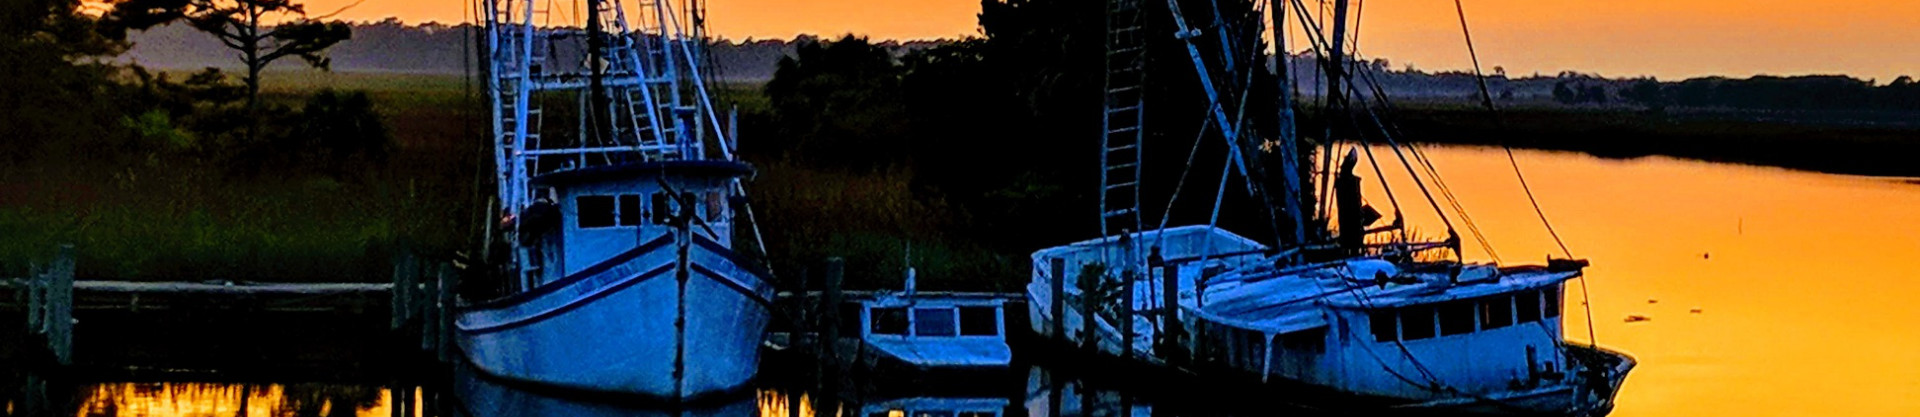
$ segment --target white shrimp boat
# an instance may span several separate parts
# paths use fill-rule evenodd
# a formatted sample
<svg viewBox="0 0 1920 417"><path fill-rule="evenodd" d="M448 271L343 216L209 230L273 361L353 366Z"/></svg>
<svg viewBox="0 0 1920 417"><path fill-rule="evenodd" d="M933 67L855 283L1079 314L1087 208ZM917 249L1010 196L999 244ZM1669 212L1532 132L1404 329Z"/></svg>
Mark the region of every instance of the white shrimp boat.
<svg viewBox="0 0 1920 417"><path fill-rule="evenodd" d="M1263 243L1228 232L1215 224L1147 228L1140 202L1142 147L1140 74L1145 72L1135 43L1145 14L1136 0L1110 0L1105 135L1102 142L1101 224L1105 237L1037 251L1028 291L1031 329L1044 340L1125 362L1201 375L1204 380L1235 380L1279 387L1295 400L1425 413L1605 415L1634 361L1623 353L1565 341L1561 321L1565 283L1582 277L1585 260L1551 259L1544 266L1507 266L1461 260L1461 242L1446 212L1439 213L1449 237L1439 242L1410 240L1396 203L1391 224L1374 225L1382 216L1362 202L1357 151L1349 151L1336 168L1330 143L1317 170L1304 169L1293 130L1291 93L1280 94L1281 117L1271 157L1263 158L1243 109L1230 109L1221 97L1261 94L1232 83L1217 82L1209 73L1243 74L1249 71L1201 59L1217 28L1220 49L1234 48L1216 10L1213 25L1189 25L1176 1L1170 13L1212 105L1210 115L1230 148L1228 170L1237 170L1273 217L1273 243ZM1430 165L1384 132L1350 136L1384 138L1401 162L1390 168L1374 162L1378 172L1403 166L1431 201L1424 182L1440 181ZM1328 63L1343 63L1346 0L1335 1L1333 41L1310 38ZM1378 88L1363 97L1358 87L1329 99L1329 106L1356 118L1373 116L1372 110L1346 108L1347 100L1385 100ZM1325 64L1329 86L1364 83L1343 64ZM1293 12L1306 17L1308 7L1296 0L1273 0L1276 21ZM1327 194L1307 196L1302 181L1317 174ZM1243 43L1261 33L1259 19L1239 26ZM1376 118L1354 120L1353 126L1386 126ZM1222 173L1219 191L1226 192L1227 173ZM1315 210L1316 202L1331 202L1329 209ZM1214 197L1214 220L1223 203Z"/></svg>
<svg viewBox="0 0 1920 417"><path fill-rule="evenodd" d="M486 76L494 110L493 131L500 218L490 272L499 278L492 298L464 303L456 320L459 346L476 369L499 378L568 389L629 394L674 402L689 401L744 390L756 374L773 291L763 267L738 255L733 241L736 219L746 217L741 180L753 171L734 156L730 129L723 129L707 95L698 58L704 41L697 25L683 30L686 15L665 2L624 4L617 0L586 0L592 15L585 27L548 26L540 20L549 4L523 0L485 0ZM542 123L547 110L579 118L564 123Z"/></svg>

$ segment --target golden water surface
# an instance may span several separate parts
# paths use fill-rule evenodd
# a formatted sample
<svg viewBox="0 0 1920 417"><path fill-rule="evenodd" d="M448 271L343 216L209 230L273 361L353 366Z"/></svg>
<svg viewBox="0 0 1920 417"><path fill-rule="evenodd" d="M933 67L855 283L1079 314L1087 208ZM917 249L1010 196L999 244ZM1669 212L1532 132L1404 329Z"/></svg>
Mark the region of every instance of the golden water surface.
<svg viewBox="0 0 1920 417"><path fill-rule="evenodd" d="M1655 157L1612 161L1574 153L1516 152L1525 176L1543 209L1574 255L1594 262L1585 275L1591 299L1593 329L1600 344L1630 353L1640 361L1619 396L1614 416L1920 416L1920 270L1920 184L1899 179L1853 177ZM1428 148L1435 167L1507 263L1539 263L1560 252L1527 201L1505 153L1496 148ZM1445 233L1402 170L1386 174L1414 226L1435 236ZM1569 339L1588 339L1577 281L1568 290L1565 320ZM1469 260L1489 258L1463 229ZM1369 200L1379 207L1388 205L1371 177ZM1376 147L1376 158L1391 158L1390 151Z"/></svg>

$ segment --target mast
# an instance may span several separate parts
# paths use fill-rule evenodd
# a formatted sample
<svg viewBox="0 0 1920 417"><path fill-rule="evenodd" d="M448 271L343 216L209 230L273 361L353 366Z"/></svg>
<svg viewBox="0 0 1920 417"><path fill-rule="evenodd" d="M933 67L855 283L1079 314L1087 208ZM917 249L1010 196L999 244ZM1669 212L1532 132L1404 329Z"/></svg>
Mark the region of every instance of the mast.
<svg viewBox="0 0 1920 417"><path fill-rule="evenodd" d="M1300 161L1293 107L1288 56L1286 49L1285 5L1269 4L1271 15L1275 64L1276 84L1279 110L1277 139L1279 143L1275 148L1281 161L1279 166L1283 176L1281 194L1290 226L1291 244L1306 245L1307 214L1303 212ZM1283 2L1293 0L1277 0Z"/></svg>
<svg viewBox="0 0 1920 417"><path fill-rule="evenodd" d="M582 146L588 146L609 143L608 139L610 127L608 110L610 103L605 92L605 82L607 62L606 51L607 46L605 33L600 16L604 0L586 0L590 16L586 23L588 42L589 89L587 93L590 103L588 112L583 112L583 116L589 119L590 132L583 132L593 138L589 143L584 136Z"/></svg>

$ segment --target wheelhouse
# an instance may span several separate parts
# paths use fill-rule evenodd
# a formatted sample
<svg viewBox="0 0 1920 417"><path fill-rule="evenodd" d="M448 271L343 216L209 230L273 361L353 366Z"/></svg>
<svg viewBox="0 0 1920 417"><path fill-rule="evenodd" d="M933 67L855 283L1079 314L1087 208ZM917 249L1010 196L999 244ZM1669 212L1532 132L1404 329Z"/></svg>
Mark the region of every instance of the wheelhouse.
<svg viewBox="0 0 1920 417"><path fill-rule="evenodd" d="M649 245L671 244L672 223L678 218L690 219L690 229L725 248L731 248L734 202L730 197L734 179L751 173L749 166L735 161L703 160L695 161L664 161L599 167L557 172L534 178L537 199L518 221L522 249L514 255L524 258L521 288L530 288L574 274L597 263Z"/></svg>

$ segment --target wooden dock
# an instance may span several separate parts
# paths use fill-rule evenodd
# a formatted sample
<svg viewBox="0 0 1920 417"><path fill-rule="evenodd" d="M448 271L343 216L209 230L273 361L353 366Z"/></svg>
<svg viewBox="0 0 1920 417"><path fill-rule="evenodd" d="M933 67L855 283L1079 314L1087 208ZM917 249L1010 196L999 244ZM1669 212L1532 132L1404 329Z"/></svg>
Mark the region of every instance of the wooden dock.
<svg viewBox="0 0 1920 417"><path fill-rule="evenodd" d="M205 340L174 340L146 327L165 327L199 337L212 337L230 345L247 343L236 340L265 336L260 333L345 332L338 335L342 344L367 345L366 336L389 339L397 352L416 351L443 363L453 359L452 315L445 313L454 306L455 270L451 265L404 256L396 258L394 274L388 282L262 283L220 279L180 282L153 282L74 279L74 247L62 244L53 261L24 278L0 279L0 312L18 312L26 322L25 342L9 349L34 362L63 367L74 365L74 331L76 327L87 329L86 343L144 343L160 345L191 345ZM102 336L100 332L144 334L128 341ZM206 320L233 322L234 328L208 330ZM281 339L311 340L328 335L303 335ZM154 346L161 350L189 350L193 347ZM98 352L106 347L96 346L86 351ZM104 349L119 353L125 349Z"/></svg>

